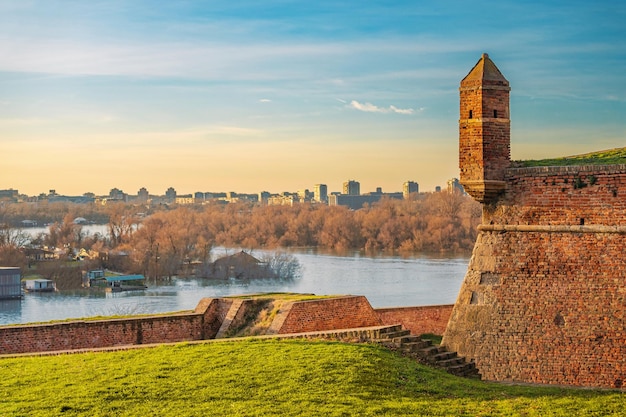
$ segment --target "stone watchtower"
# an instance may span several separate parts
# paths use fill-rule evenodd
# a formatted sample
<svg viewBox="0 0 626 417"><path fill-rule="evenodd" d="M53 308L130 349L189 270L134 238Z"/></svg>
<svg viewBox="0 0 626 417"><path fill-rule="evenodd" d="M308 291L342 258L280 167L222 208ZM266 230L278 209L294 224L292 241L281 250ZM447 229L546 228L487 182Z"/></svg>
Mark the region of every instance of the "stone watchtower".
<svg viewBox="0 0 626 417"><path fill-rule="evenodd" d="M510 164L510 142L509 83L486 53L485 53L460 84L459 154L460 181L466 192L481 203L492 203L505 189L505 173Z"/></svg>

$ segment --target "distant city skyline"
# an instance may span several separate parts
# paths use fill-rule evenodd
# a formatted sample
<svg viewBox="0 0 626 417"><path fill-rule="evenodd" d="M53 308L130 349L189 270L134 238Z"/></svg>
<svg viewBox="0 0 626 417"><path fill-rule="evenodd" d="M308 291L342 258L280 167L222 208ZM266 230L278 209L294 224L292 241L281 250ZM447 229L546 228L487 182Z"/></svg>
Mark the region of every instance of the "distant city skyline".
<svg viewBox="0 0 626 417"><path fill-rule="evenodd" d="M344 180L357 177L363 191L401 191L405 181L417 181L421 191L433 191L458 175L458 90L460 81L486 51L511 84L511 157L515 160L564 156L626 146L626 24L626 3L610 1L535 1L467 2L448 0L421 4L417 2L251 1L227 2L95 0L83 3L58 0L0 1L0 184L0 189L12 187L33 196L53 188L64 195L105 194L115 187L134 194L142 187L159 194L171 186L183 193L218 190L246 193L291 191L326 183L329 191L341 190Z"/></svg>
<svg viewBox="0 0 626 417"><path fill-rule="evenodd" d="M326 202L329 193L359 195L375 193L403 193L409 183L413 185L412 189L404 193L408 196L409 192L419 192L419 184L414 181L406 181L395 188L383 190L382 187L375 187L370 190L360 190L360 182L352 179L342 182L338 189L331 189L325 184L315 184L311 186L306 186L291 190L271 190L267 188L255 191L249 192L216 188L212 189L199 189L191 191L178 189L174 186L162 186L158 189L151 190L146 187L140 187L137 191L127 190L120 187L114 187L105 192L98 193L88 190L72 194L63 192L56 188L50 188L37 193L27 193L15 187L10 186L4 189L0 189L0 199L4 197L16 197L21 194L30 197L35 197L44 195L49 196L77 197L81 196L100 197L108 196L114 199L121 199L125 196L132 197L147 198L153 196L160 196L173 198L177 196L193 195L200 193L206 193L250 195L264 194L268 196L284 194L300 194L306 192L317 202ZM436 188L425 192L440 192L440 186L436 186ZM459 181L455 178L447 181L448 185L452 181Z"/></svg>

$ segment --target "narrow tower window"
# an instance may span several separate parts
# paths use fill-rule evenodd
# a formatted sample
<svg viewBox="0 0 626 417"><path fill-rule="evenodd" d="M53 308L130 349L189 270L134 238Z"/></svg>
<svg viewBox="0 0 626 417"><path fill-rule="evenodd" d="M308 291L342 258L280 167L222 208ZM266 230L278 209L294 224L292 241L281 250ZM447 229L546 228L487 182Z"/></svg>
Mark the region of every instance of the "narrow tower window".
<svg viewBox="0 0 626 417"><path fill-rule="evenodd" d="M494 110L493 114L495 115L492 117L497 118L498 117L497 110Z"/></svg>
<svg viewBox="0 0 626 417"><path fill-rule="evenodd" d="M473 114L472 110L469 110L469 119L472 119L473 115Z"/></svg>

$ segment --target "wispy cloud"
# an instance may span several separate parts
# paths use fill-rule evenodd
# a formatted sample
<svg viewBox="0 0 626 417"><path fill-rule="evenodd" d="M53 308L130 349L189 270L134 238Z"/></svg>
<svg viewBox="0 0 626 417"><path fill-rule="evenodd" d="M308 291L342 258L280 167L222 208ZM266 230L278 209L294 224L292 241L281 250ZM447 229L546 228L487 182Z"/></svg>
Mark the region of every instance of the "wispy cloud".
<svg viewBox="0 0 626 417"><path fill-rule="evenodd" d="M394 113L406 115L410 115L415 113L415 110L411 108L404 109L391 105L388 107L380 107L368 102L362 103L355 100L352 100L347 107L364 112L379 113Z"/></svg>

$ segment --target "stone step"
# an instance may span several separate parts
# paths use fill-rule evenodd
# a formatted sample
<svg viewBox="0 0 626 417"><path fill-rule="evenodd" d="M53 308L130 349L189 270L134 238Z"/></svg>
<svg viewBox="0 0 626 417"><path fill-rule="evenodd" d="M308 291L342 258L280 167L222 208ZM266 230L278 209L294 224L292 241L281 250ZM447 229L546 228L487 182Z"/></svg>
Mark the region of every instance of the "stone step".
<svg viewBox="0 0 626 417"><path fill-rule="evenodd" d="M410 335L410 331L408 330L396 330L398 331L389 332L385 334L385 337L387 337L391 340L393 340L395 338L397 338Z"/></svg>
<svg viewBox="0 0 626 417"><path fill-rule="evenodd" d="M456 357L447 359L444 360L440 360L436 361L436 365L447 369L454 366L461 365L465 364L465 359L460 357Z"/></svg>
<svg viewBox="0 0 626 417"><path fill-rule="evenodd" d="M474 363L470 362L469 363L465 363L458 365L451 366L446 368L447 371L453 375L467 377L472 376L476 376L481 377L477 370Z"/></svg>
<svg viewBox="0 0 626 417"><path fill-rule="evenodd" d="M433 359L437 361L443 361L455 358L457 357L457 353L455 352L444 351L433 356Z"/></svg>
<svg viewBox="0 0 626 417"><path fill-rule="evenodd" d="M411 335L409 333L409 335L398 337L393 337L392 342L399 344L403 344L420 341L420 337Z"/></svg>
<svg viewBox="0 0 626 417"><path fill-rule="evenodd" d="M380 333L381 337L385 337L388 333L396 332L402 330L403 330L402 325L401 325L397 324L399 325L394 325L388 326L384 328L380 329Z"/></svg>
<svg viewBox="0 0 626 417"><path fill-rule="evenodd" d="M386 346L390 346L394 344L387 338L375 338L371 340L372 343L376 343L381 344Z"/></svg>
<svg viewBox="0 0 626 417"><path fill-rule="evenodd" d="M408 334L410 334L410 331L402 329L402 325L393 325L377 329L370 340L370 342L382 344L388 346L396 345L393 340L395 338L399 338L404 337Z"/></svg>
<svg viewBox="0 0 626 417"><path fill-rule="evenodd" d="M464 377L481 379L481 376L473 362L466 362L464 358L458 356L456 352L447 351L443 346L433 344L432 340L426 339L422 339L418 336L411 335L409 330L402 329L402 326L392 326L392 327L380 330L377 334L377 338L370 341L379 343L392 349L397 350L405 356L412 357L423 363L442 368L454 375Z"/></svg>
<svg viewBox="0 0 626 417"><path fill-rule="evenodd" d="M425 348L419 350L419 354L420 353L422 357L431 359L436 355L442 352L440 346L436 345L432 345Z"/></svg>
<svg viewBox="0 0 626 417"><path fill-rule="evenodd" d="M417 352L423 349L425 349L431 346L432 346L432 342L427 340L416 340L418 341L404 343L400 346L403 351L410 352Z"/></svg>

